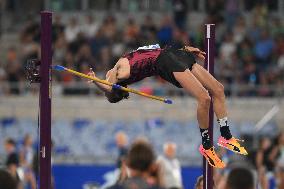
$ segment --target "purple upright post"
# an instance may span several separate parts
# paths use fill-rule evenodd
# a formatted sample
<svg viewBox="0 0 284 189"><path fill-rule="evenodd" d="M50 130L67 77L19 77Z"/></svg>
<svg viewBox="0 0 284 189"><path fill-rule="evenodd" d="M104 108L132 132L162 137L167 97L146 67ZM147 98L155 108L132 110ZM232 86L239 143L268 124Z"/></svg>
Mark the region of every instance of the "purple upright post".
<svg viewBox="0 0 284 189"><path fill-rule="evenodd" d="M41 56L40 75L41 79L40 88L40 115L39 119L40 129L40 146L39 161L40 173L39 177L40 183L40 189L51 189L51 73L52 51L52 38L51 40L52 34L52 12L43 11L41 14Z"/></svg>
<svg viewBox="0 0 284 189"><path fill-rule="evenodd" d="M205 27L205 52L206 52L204 68L208 70L210 74L214 76L214 66L215 46L215 25L213 24L206 24ZM203 159L203 179L204 177L203 184L203 189L213 189L213 184L214 186L213 179L213 169L208 163L204 157ZM211 99L211 101L209 113L209 134L211 142L212 145L213 143L213 131L214 119L213 104ZM210 95L212 98L211 94Z"/></svg>

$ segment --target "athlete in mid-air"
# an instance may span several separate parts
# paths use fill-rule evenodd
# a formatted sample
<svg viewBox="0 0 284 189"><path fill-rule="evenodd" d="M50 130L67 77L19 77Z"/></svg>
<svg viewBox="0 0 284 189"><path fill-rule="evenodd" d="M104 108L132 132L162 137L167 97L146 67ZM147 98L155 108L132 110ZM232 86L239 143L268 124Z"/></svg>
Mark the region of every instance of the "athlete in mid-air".
<svg viewBox="0 0 284 189"><path fill-rule="evenodd" d="M239 144L239 140L233 137L232 136L228 125L227 110L225 102L224 88L222 84L215 79L211 74L196 62L204 62L206 53L197 48L186 46L180 49L168 48L162 49L158 44L140 47L136 50L122 56L118 61L113 68L108 71L106 75L106 81L124 86L129 85L151 76L159 76L179 88L182 88L196 98L198 104L197 107L197 118L200 129L202 139L202 143L199 148L200 153L205 157L210 165L217 168L223 168L227 165L216 155L214 148L210 142L208 130L209 120L209 110L211 98L210 97L208 91L212 94L213 106L220 128L221 136L218 141L218 145L239 154L247 155L247 151ZM128 98L129 94L127 92L119 90L103 84L95 82L95 83L105 94L109 102L114 103L118 102L123 99ZM91 76L95 76L94 72L90 70L89 75Z"/></svg>

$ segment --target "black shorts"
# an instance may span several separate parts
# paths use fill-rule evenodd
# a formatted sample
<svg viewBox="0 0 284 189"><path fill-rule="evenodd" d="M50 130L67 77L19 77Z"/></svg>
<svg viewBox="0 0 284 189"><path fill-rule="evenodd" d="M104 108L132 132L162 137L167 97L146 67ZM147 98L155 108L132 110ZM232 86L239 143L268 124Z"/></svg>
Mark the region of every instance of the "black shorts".
<svg viewBox="0 0 284 189"><path fill-rule="evenodd" d="M162 51L160 55L158 57L156 61L157 61L156 68L159 76L165 80L171 83L177 87L182 89L182 87L179 83L175 78L173 74L173 72L183 72L187 69L191 70L194 63L195 65L196 61L193 54L189 52L184 50L176 49L169 48Z"/></svg>

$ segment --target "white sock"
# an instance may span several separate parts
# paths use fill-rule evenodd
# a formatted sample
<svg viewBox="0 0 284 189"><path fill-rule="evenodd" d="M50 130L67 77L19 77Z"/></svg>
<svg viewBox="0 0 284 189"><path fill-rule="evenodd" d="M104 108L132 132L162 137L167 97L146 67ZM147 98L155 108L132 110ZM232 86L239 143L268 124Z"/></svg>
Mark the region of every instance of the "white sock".
<svg viewBox="0 0 284 189"><path fill-rule="evenodd" d="M228 126L227 122L228 120L228 118L226 117L222 118L217 120L220 126L221 127Z"/></svg>

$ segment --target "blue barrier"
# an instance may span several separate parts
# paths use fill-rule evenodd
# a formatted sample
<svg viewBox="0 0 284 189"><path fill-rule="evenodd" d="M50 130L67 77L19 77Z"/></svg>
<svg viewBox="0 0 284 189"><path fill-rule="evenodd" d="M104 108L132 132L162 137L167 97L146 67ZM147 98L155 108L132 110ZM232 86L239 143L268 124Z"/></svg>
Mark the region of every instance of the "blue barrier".
<svg viewBox="0 0 284 189"><path fill-rule="evenodd" d="M56 189L82 189L84 184L89 182L102 184L104 181L103 175L108 172L113 171L115 167L113 166L109 166L87 165L54 165L53 168L53 174L55 181L56 185ZM193 189L195 184L196 178L202 174L202 170L201 167L183 167L182 170L182 174L184 186L185 189Z"/></svg>

